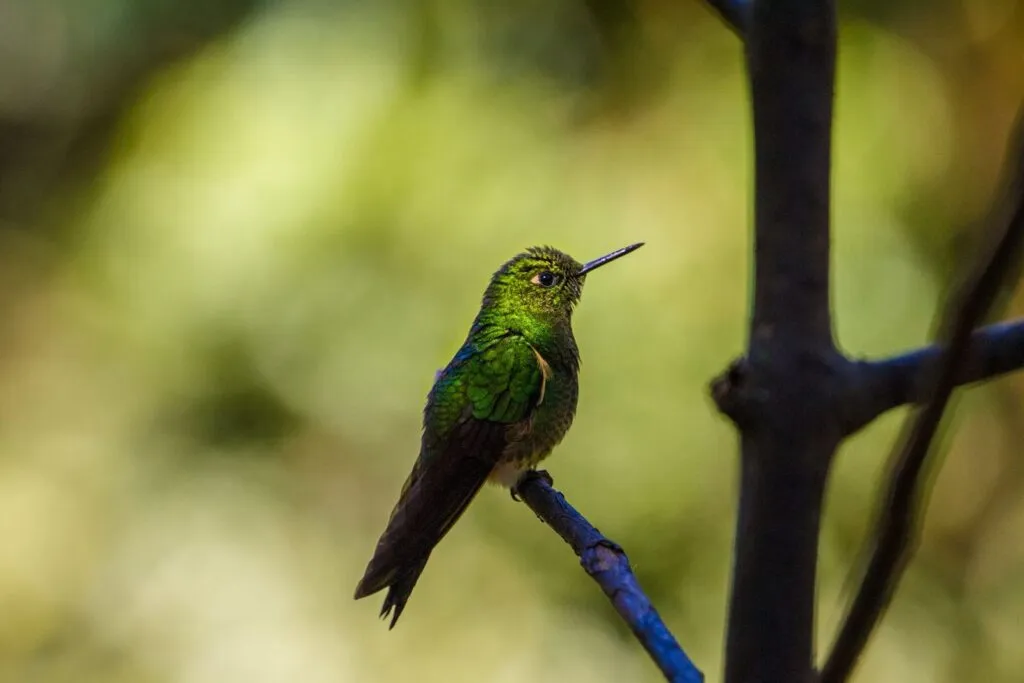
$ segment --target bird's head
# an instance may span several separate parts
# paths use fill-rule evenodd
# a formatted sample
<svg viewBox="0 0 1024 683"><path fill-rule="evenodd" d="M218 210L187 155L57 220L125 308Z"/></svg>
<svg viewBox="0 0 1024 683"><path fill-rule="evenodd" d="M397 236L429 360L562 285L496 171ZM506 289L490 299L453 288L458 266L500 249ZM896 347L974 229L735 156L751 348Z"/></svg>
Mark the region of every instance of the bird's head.
<svg viewBox="0 0 1024 683"><path fill-rule="evenodd" d="M495 273L484 295L483 310L507 320L503 323L511 329L527 332L529 326L536 323L556 324L569 321L575 304L579 301L586 276L592 271L639 248L644 243L636 243L585 263L580 263L565 253L548 246L533 247L509 260Z"/></svg>

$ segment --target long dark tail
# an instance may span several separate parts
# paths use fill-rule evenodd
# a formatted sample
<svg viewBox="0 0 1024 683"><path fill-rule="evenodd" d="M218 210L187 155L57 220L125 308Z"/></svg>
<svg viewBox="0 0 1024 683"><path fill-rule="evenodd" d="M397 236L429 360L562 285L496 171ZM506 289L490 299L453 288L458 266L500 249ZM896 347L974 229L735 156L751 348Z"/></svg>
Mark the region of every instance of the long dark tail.
<svg viewBox="0 0 1024 683"><path fill-rule="evenodd" d="M355 598L359 599L389 588L380 613L383 619L393 612L389 628L394 628L434 548L450 529L485 482L493 467L493 462L479 457L447 458L418 462L405 485L398 503L355 592Z"/></svg>
<svg viewBox="0 0 1024 683"><path fill-rule="evenodd" d="M387 582L368 583L367 579L372 577L368 572L356 588L355 599L366 597L387 587L388 591L381 609L380 616L385 619L390 615L391 619L388 629L393 629L403 611L408 600L429 558L429 553L419 561L404 565L394 570L387 575Z"/></svg>

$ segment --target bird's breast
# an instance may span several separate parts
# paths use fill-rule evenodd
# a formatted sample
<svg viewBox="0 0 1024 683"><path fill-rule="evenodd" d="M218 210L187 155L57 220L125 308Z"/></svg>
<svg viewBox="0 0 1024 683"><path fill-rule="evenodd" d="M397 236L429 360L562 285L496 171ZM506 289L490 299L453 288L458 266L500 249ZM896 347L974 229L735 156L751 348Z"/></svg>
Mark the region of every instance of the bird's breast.
<svg viewBox="0 0 1024 683"><path fill-rule="evenodd" d="M532 466L550 454L551 450L564 438L572 423L575 414L578 397L578 386L575 373L562 372L554 370L546 382L544 398L536 407L529 418L515 425L510 426L509 443L501 459L501 463L511 463L527 467Z"/></svg>

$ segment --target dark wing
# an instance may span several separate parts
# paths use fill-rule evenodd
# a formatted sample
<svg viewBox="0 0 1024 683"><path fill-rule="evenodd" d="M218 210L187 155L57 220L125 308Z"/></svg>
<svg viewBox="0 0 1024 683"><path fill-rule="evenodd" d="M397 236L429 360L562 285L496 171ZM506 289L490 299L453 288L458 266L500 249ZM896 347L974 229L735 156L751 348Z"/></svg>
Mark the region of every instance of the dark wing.
<svg viewBox="0 0 1024 683"><path fill-rule="evenodd" d="M392 626L401 612L430 553L461 515L484 483L507 445L509 425L527 418L541 396L544 378L536 353L522 337L515 335L500 338L486 348L462 354L447 368L433 388L425 415L425 426L420 455L407 481L356 593L358 599L390 586L382 614L395 609Z"/></svg>

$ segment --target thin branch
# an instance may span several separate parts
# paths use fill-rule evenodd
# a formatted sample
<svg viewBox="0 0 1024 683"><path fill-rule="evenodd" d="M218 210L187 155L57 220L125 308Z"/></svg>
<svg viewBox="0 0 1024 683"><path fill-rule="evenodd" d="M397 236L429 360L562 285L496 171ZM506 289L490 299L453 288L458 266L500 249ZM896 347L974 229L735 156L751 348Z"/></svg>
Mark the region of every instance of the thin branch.
<svg viewBox="0 0 1024 683"><path fill-rule="evenodd" d="M562 494L552 487L550 476L545 471L530 473L518 486L516 492L538 517L553 529L568 543L579 558L584 569L598 584L667 679L673 683L703 683L703 675L682 649L640 587L622 548L604 536L567 502Z"/></svg>
<svg viewBox="0 0 1024 683"><path fill-rule="evenodd" d="M706 0L707 4L714 10L728 27L742 39L746 34L750 20L752 0Z"/></svg>
<svg viewBox="0 0 1024 683"><path fill-rule="evenodd" d="M927 401L944 349L936 344L881 360L859 362L854 371L862 384L864 399L847 418L849 433L853 433L889 410L907 404ZM957 386L974 383L1024 368L1024 319L991 325L975 331L970 338L969 347L955 380Z"/></svg>
<svg viewBox="0 0 1024 683"><path fill-rule="evenodd" d="M992 235L985 253L978 259L959 296L951 299L940 329L940 338L947 338L928 401L909 423L902 449L893 467L887 496L873 536L873 549L862 581L822 672L820 683L841 683L848 678L872 631L889 603L912 553L916 540L916 514L921 498L922 473L932 449L931 445L951 395L970 358L972 331L987 314L1001 291L1007 275L1016 271L1024 241L1024 112L1022 108L1008 153L1004 175L1006 185L991 226Z"/></svg>

